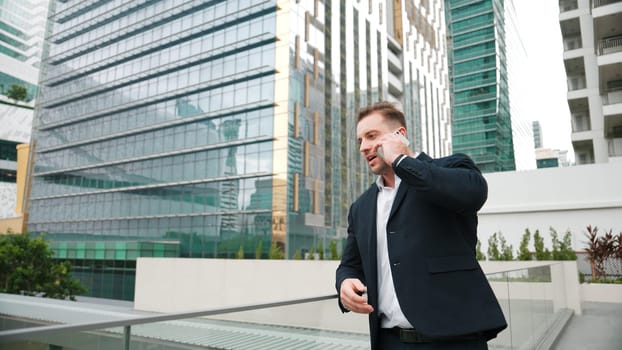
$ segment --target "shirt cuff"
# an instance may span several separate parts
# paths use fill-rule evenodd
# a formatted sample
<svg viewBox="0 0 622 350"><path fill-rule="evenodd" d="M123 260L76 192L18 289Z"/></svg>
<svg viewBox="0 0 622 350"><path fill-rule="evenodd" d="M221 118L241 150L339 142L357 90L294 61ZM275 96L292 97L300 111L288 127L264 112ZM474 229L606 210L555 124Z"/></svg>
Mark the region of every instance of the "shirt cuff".
<svg viewBox="0 0 622 350"><path fill-rule="evenodd" d="M395 159L392 164L392 167L395 169L402 161L404 159L408 156L404 154L399 154Z"/></svg>

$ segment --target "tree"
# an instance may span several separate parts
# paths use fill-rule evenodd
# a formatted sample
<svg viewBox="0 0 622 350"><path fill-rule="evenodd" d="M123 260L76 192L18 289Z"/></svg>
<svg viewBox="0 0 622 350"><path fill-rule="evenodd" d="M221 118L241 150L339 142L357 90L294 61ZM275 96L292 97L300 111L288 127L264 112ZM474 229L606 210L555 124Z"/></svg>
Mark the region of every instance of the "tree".
<svg viewBox="0 0 622 350"><path fill-rule="evenodd" d="M539 235L539 230L536 230L534 234L534 246L536 258L537 261L550 260L551 258L551 254L549 250L545 248L544 247L544 242L543 237Z"/></svg>
<svg viewBox="0 0 622 350"><path fill-rule="evenodd" d="M255 253L255 259L261 259L262 257L263 249L262 244L263 246L262 240L260 239L257 244L256 250Z"/></svg>
<svg viewBox="0 0 622 350"><path fill-rule="evenodd" d="M488 240L489 245L488 248L488 259L494 261L500 260L503 261L513 260L513 249L511 245L507 245L506 241L501 232L495 232Z"/></svg>
<svg viewBox="0 0 622 350"><path fill-rule="evenodd" d="M501 255L500 260L506 261L510 261L514 259L513 254L513 246L511 245L507 245L506 241L504 237L500 231L499 233L499 238Z"/></svg>
<svg viewBox="0 0 622 350"><path fill-rule="evenodd" d="M584 250L588 253L588 259L591 263L592 275L593 280L604 278L606 274L604 265L606 261L610 256L611 250L614 246L613 235L611 230L601 237L598 237L598 228L590 225L587 228L588 247Z"/></svg>
<svg viewBox="0 0 622 350"><path fill-rule="evenodd" d="M615 237L615 252L614 257L617 259L622 261L622 232L621 232L616 236Z"/></svg>
<svg viewBox="0 0 622 350"><path fill-rule="evenodd" d="M613 253L613 257L617 263L618 265L618 271L622 271L622 232L619 232L618 235L614 236L613 249L614 247Z"/></svg>
<svg viewBox="0 0 622 350"><path fill-rule="evenodd" d="M244 249L243 245L240 245L240 247L237 253L236 254L236 259L244 259Z"/></svg>
<svg viewBox="0 0 622 350"><path fill-rule="evenodd" d="M550 231L552 242L552 260L576 260L576 253L572 249L572 233L569 231L566 232L562 240L559 240L557 231L552 227L550 227Z"/></svg>
<svg viewBox="0 0 622 350"><path fill-rule="evenodd" d="M520 244L517 259L523 261L532 260L532 255L528 248L531 236L531 233L527 227L523 236Z"/></svg>
<svg viewBox="0 0 622 350"><path fill-rule="evenodd" d="M494 261L501 260L500 257L501 255L499 249L499 241L497 237L497 233L496 232L491 236L490 236L488 240L488 244L487 255L489 260Z"/></svg>
<svg viewBox="0 0 622 350"><path fill-rule="evenodd" d="M324 249L323 242L319 242L318 252L319 256L319 260L324 260Z"/></svg>
<svg viewBox="0 0 622 350"><path fill-rule="evenodd" d="M39 295L50 298L75 300L75 296L86 292L85 288L72 278L71 271L71 264L67 262L59 262L53 258L53 252L43 237L31 238L28 234L0 235L0 292L5 293L33 296Z"/></svg>
<svg viewBox="0 0 622 350"><path fill-rule="evenodd" d="M270 247L269 255L269 259L284 259L284 253L283 248L279 245L278 245L276 241L273 241Z"/></svg>
<svg viewBox="0 0 622 350"><path fill-rule="evenodd" d="M329 247L330 257L331 260L338 260L340 259L339 254L337 248L337 243L335 240L331 240L329 243Z"/></svg>
<svg viewBox="0 0 622 350"><path fill-rule="evenodd" d="M302 260L302 256L300 251L298 248L294 253L293 257L291 258L294 260Z"/></svg>
<svg viewBox="0 0 622 350"><path fill-rule="evenodd" d="M316 249L315 246L312 246L310 251L309 252L307 256L307 260L315 260Z"/></svg>
<svg viewBox="0 0 622 350"><path fill-rule="evenodd" d="M551 227L549 228L550 232L552 245L551 257L552 255L552 260L563 260L561 256L562 254L560 251L560 242L558 238L558 234L556 230Z"/></svg>
<svg viewBox="0 0 622 350"><path fill-rule="evenodd" d="M14 100L15 102L20 101L25 101L28 95L28 93L27 88L22 85L16 84L12 84L8 90L7 91L6 96L9 98Z"/></svg>
<svg viewBox="0 0 622 350"><path fill-rule="evenodd" d="M478 238L476 246L476 257L478 261L482 261L486 260L486 257L481 250L481 243Z"/></svg>

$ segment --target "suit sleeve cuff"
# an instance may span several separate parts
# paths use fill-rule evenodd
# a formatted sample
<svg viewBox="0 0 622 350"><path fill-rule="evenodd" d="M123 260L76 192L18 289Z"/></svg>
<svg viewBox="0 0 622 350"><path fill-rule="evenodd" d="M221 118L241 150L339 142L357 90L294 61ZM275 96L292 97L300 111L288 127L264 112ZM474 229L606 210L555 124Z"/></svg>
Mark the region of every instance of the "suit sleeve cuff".
<svg viewBox="0 0 622 350"><path fill-rule="evenodd" d="M392 164L392 168L394 169L397 168L402 161L403 160L408 156L404 154L401 154L395 158Z"/></svg>

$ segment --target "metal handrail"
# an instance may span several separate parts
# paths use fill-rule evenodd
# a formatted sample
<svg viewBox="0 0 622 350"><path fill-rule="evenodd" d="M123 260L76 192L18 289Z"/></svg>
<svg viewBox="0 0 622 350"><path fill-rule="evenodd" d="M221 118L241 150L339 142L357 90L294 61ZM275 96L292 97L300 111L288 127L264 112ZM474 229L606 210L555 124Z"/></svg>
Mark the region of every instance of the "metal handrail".
<svg viewBox="0 0 622 350"><path fill-rule="evenodd" d="M617 47L622 48L622 35L618 35L613 37L605 38L599 41L599 50L598 54L603 56L605 48L606 49L615 48Z"/></svg>
<svg viewBox="0 0 622 350"><path fill-rule="evenodd" d="M611 4L622 1L622 0L593 0L593 5L592 7L594 8Z"/></svg>
<svg viewBox="0 0 622 350"><path fill-rule="evenodd" d="M338 294L331 294L322 296L282 301L222 308L202 310L189 312L172 313L162 314L151 316L144 316L132 317L120 320L97 322L88 322L77 324L66 324L31 327L4 331L0 331L0 344L23 339L34 336L43 336L63 332L78 332L99 330L108 328L119 327L129 327L133 325L159 322L189 318L200 317L239 312L309 303L333 299L337 298Z"/></svg>
<svg viewBox="0 0 622 350"><path fill-rule="evenodd" d="M181 312L144 316L130 317L120 320L91 322L87 322L76 324L60 324L23 328L4 331L0 331L0 344L27 339L33 336L46 336L66 332L80 332L100 330L109 328L120 327L124 327L124 340L126 344L126 349L129 342L131 326L135 325L167 321L232 313L286 306L330 300L338 298L338 294L331 294L314 297L264 303L194 311L188 312ZM521 271L531 268L558 265L560 262L548 262L544 261L540 264L527 268L523 267L498 271L494 271L486 273L487 278L495 275Z"/></svg>

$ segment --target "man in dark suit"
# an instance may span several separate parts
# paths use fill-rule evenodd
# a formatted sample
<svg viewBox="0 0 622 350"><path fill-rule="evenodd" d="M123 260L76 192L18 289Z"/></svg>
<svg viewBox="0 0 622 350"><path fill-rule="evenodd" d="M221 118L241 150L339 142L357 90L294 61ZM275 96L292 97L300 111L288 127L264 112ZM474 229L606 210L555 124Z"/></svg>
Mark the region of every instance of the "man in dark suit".
<svg viewBox="0 0 622 350"><path fill-rule="evenodd" d="M357 137L362 155L373 173L379 176L376 182L352 204L348 217L348 236L341 262L336 272L336 288L339 294L339 305L343 312L369 313L371 349L487 349L487 342L507 326L498 302L476 259L477 227L477 212L487 199L487 183L470 158L462 153L434 160L422 152L417 155L407 147L405 116L392 103L381 102L362 109L359 113L357 125Z"/></svg>

